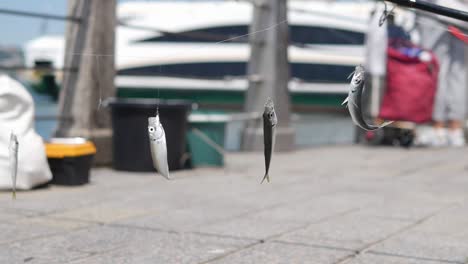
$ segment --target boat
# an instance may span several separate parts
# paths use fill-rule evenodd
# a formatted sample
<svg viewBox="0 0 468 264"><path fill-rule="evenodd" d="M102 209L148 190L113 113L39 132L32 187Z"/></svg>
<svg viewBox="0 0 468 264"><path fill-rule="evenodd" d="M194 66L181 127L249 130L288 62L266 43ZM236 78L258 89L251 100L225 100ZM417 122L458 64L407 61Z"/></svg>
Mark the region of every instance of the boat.
<svg viewBox="0 0 468 264"><path fill-rule="evenodd" d="M116 33L116 72L115 82L118 97L154 97L188 99L198 102L200 106L209 108L236 109L242 108L245 92L248 88L247 73L247 64L249 57L249 28L252 18L252 4L244 1L179 1L135 2L119 3L117 13L119 23ZM347 92L348 75L353 71L355 66L364 62L364 40L368 17L373 4L368 2L288 1L288 20L290 32L290 46L288 52L291 69L291 78L289 86L293 106L338 106ZM31 63L39 58L44 61L47 56L56 61L56 54L47 50L41 57L25 55L27 62ZM54 46L62 59L64 40L57 38ZM262 31L270 30L277 25L270 25ZM57 61L53 65L61 65L62 61Z"/></svg>

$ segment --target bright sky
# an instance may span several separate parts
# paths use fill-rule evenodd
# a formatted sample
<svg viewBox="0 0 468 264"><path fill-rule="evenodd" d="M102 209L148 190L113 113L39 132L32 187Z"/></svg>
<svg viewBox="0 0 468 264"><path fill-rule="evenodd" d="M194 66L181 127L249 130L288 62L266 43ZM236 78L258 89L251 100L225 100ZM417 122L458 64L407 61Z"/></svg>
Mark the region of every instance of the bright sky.
<svg viewBox="0 0 468 264"><path fill-rule="evenodd" d="M5 45L22 45L27 41L35 38L43 34L43 30L47 34L63 34L66 23L56 20L50 20L46 21L42 19L27 17L7 15L0 13L0 46ZM44 13L60 15L66 15L67 7L67 0L0 0L0 9L8 9ZM129 0L118 0L118 2L131 1Z"/></svg>

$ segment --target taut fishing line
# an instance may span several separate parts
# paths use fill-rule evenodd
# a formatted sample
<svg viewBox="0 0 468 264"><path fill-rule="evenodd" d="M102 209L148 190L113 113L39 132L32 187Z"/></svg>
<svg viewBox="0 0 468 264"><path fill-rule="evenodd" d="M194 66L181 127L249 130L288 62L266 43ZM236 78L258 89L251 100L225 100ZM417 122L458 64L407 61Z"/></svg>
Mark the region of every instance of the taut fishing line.
<svg viewBox="0 0 468 264"><path fill-rule="evenodd" d="M428 27L435 29L440 29L445 31L451 33L451 32L448 28L449 25L445 26L438 24L429 24L424 21L424 20L428 18L415 17L415 22ZM468 34L466 34L462 32L460 32L460 35L467 37L468 37ZM445 24L444 22L440 22L440 23ZM458 28L460 27L454 26Z"/></svg>
<svg viewBox="0 0 468 264"><path fill-rule="evenodd" d="M101 83L100 79L102 75L101 76L100 61L100 56L98 55L95 56L96 60L96 66L98 75L97 76L97 83L99 95L99 99L97 111L99 111L101 109L102 103L102 90Z"/></svg>
<svg viewBox="0 0 468 264"><path fill-rule="evenodd" d="M70 53L66 52L65 55L80 56L88 56L95 57L97 65L96 68L98 73L97 77L99 98L97 110L100 111L103 102L102 87L101 88L102 83L100 79L101 75L101 62L100 57L114 57L141 58L143 59L154 58L156 59L161 57L140 56L117 54L107 54L85 53ZM220 41L207 44L200 44L197 48L197 46L190 50L190 54L191 53L200 49L208 47L210 45L215 45L247 37L253 35L265 32L275 28L289 20L286 19L277 23L262 29L256 31L241 35L224 39ZM441 25L434 24L430 24L426 23L423 18L415 14L413 27L410 31L414 30L416 28L416 24L423 25L434 28L436 28L449 32L451 31L448 28ZM385 8L382 14L381 20L385 21L387 17L398 5L393 5L391 10L388 11L386 2L384 0ZM159 112L160 88L158 85L157 90L157 101L156 114L160 113ZM162 73L162 69L163 65L159 65L159 75L163 74ZM468 37L468 34L462 32L458 33L463 36ZM179 55L182 53L174 51Z"/></svg>
<svg viewBox="0 0 468 264"><path fill-rule="evenodd" d="M157 89L157 101L156 112L156 116L159 115L159 111L160 99L160 86L158 86ZM162 73L162 65L159 65L158 69L159 73L160 77Z"/></svg>
<svg viewBox="0 0 468 264"><path fill-rule="evenodd" d="M107 54L85 53L81 53L65 52L64 55L79 56L87 56L96 57L96 63L98 63L97 67L98 75L99 80L100 74L100 61L99 57L115 57L138 58L146 59L151 58L159 58L161 57L141 56L128 55L114 54ZM287 22L287 19L279 22L265 28L256 31L241 35L233 37L228 38L217 42L212 43L211 45L215 45L231 41L253 35L268 31L275 28L282 24ZM98 111L101 108L103 100L102 95L101 82L98 80L99 99L98 106ZM156 112L157 114L159 110L160 88L159 86L157 89L157 96L158 100ZM199 47L195 46L195 51L200 49L205 48L211 44L200 44ZM159 65L159 72L161 75L163 65ZM179 55L184 54L177 51L173 51ZM190 53L195 52L191 48Z"/></svg>
<svg viewBox="0 0 468 264"><path fill-rule="evenodd" d="M206 48L207 45L215 45L241 38L257 34L270 30L286 22L287 22L287 20L283 20L269 27L246 34L225 39L211 44L201 44L197 47L196 47L195 51L199 49ZM111 57L116 57L137 58L147 59L150 58L160 58L158 57L144 56L126 55L122 55L108 54L86 53L73 53L65 52L64 54L68 55L77 56L90 56ZM178 55L182 53L176 51ZM189 52L193 52L193 49L192 51Z"/></svg>

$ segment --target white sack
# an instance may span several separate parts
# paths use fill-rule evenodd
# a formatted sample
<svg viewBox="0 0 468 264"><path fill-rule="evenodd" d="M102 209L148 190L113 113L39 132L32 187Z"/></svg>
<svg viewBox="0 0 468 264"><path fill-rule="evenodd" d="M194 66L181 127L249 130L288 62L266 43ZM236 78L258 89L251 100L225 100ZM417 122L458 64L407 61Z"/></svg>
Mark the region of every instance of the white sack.
<svg viewBox="0 0 468 264"><path fill-rule="evenodd" d="M17 189L30 189L35 186L43 184L51 180L52 176L47 160L44 143L42 139L34 130L34 103L32 98L28 91L17 81L2 73L0 76L0 189L12 189L12 183L9 159L9 155L10 133L13 131L18 137L19 146L18 151Z"/></svg>

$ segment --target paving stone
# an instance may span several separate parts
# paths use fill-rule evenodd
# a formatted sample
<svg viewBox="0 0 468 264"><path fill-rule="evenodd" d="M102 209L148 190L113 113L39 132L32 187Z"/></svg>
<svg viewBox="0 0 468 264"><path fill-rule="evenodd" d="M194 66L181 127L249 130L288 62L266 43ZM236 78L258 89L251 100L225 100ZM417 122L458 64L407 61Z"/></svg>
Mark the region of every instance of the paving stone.
<svg viewBox="0 0 468 264"><path fill-rule="evenodd" d="M38 215L38 213L29 211L14 209L10 209L0 208L0 223L3 222L14 222L19 220L20 219L33 216Z"/></svg>
<svg viewBox="0 0 468 264"><path fill-rule="evenodd" d="M381 255L371 254L364 254L356 257L350 260L347 264L377 264L375 263L382 264L427 264L448 263L443 260L435 259L427 259L417 258L405 256Z"/></svg>
<svg viewBox="0 0 468 264"><path fill-rule="evenodd" d="M110 205L108 204L103 204L75 209L68 210L62 213L52 214L49 216L56 218L63 218L80 220L94 222L112 222L117 220L140 215L146 214L148 211L144 209L128 208L129 207L119 206L115 203Z"/></svg>
<svg viewBox="0 0 468 264"><path fill-rule="evenodd" d="M227 264L247 263L258 264L277 264L304 263L325 264L334 263L350 254L350 252L315 248L301 245L295 245L273 242L266 242L232 254L211 263L222 264L220 263Z"/></svg>
<svg viewBox="0 0 468 264"><path fill-rule="evenodd" d="M101 227L88 230L82 231L67 237L71 244L72 248L84 252L93 252L94 256L77 260L71 263L165 263L199 263L222 255L226 253L240 249L254 242L249 240L212 236L207 236L188 233L176 233L158 232L141 229L106 227Z"/></svg>
<svg viewBox="0 0 468 264"><path fill-rule="evenodd" d="M0 247L0 263L10 263L14 264L19 263L44 264L57 264L66 263L72 260L89 256L89 254L70 250L63 246L64 241L55 237L50 237L46 239L26 240L25 241L9 243Z"/></svg>
<svg viewBox="0 0 468 264"><path fill-rule="evenodd" d="M438 214L432 217L423 223L415 227L413 230L417 232L424 233L431 235L445 236L453 238L468 239L468 206L461 207L453 207L450 209L442 211Z"/></svg>
<svg viewBox="0 0 468 264"><path fill-rule="evenodd" d="M345 215L341 217L337 217L320 223L314 224L308 227L283 236L276 240L301 243L312 245L318 245L343 248L354 250L358 250L366 245L377 241L386 237L411 224L411 222L391 219L387 219L379 217L372 217L355 212L357 213Z"/></svg>
<svg viewBox="0 0 468 264"><path fill-rule="evenodd" d="M460 238L423 233L415 231L410 231L390 239L372 248L372 251L381 253L408 256L419 258L437 259L459 263L465 263L468 259L468 238Z"/></svg>
<svg viewBox="0 0 468 264"><path fill-rule="evenodd" d="M439 211L447 206L446 204L438 203L428 203L424 201L418 201L415 199L406 200L402 199L396 200L388 200L376 203L363 209L361 212L363 214L367 214L370 216L374 216L386 218L398 219L412 221L416 221Z"/></svg>
<svg viewBox="0 0 468 264"><path fill-rule="evenodd" d="M221 222L212 224L202 225L196 228L195 231L206 233L250 238L255 239L261 239L280 234L304 226L305 223L301 221L283 221L276 219L269 218L263 214L257 215L249 215L242 217L231 219Z"/></svg>
<svg viewBox="0 0 468 264"><path fill-rule="evenodd" d="M212 223L232 218L236 216L253 212L254 209L245 204L231 200L223 202L212 200L191 207L172 210L161 211L134 217L127 218L122 220L116 221L113 223L132 226L169 230L175 230L184 231L195 230L195 227L200 225Z"/></svg>
<svg viewBox="0 0 468 264"><path fill-rule="evenodd" d="M56 234L64 233L68 231L84 227L91 225L90 223L80 222L65 220L61 220L52 218L44 217L32 217L30 218L22 218L18 220L10 222L4 223L0 223L0 233L2 234L0 237L0 243L4 243L14 241Z"/></svg>
<svg viewBox="0 0 468 264"><path fill-rule="evenodd" d="M274 154L270 184L258 184L264 172L263 153L235 153L226 155L226 168L174 171L174 181L168 181L154 173L119 172L108 169L92 169L91 184L76 187L50 186L27 192L18 192L18 200L12 201L9 193L0 196L0 263L161 263L196 263L211 260L221 263L334 263L363 246L381 239L431 214L438 213L428 220L372 247L370 251L356 259L365 263L464 263L468 255L468 213L467 172L468 162L465 158L467 149L410 149L352 146L331 146ZM265 243L249 247L264 238L272 238ZM455 204L460 207L447 208Z"/></svg>

